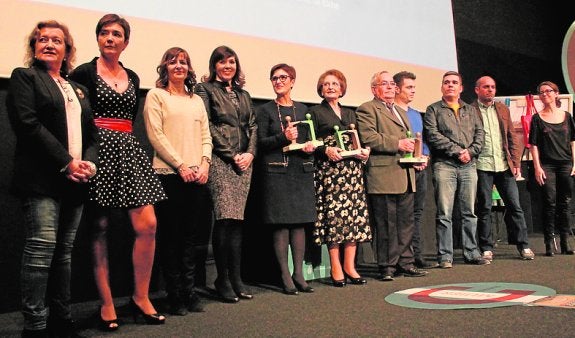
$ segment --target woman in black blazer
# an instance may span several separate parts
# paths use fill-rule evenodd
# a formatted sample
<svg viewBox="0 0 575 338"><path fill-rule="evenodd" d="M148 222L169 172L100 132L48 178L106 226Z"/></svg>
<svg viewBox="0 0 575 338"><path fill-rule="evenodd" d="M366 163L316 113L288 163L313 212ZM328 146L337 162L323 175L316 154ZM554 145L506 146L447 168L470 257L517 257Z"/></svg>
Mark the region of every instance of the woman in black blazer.
<svg viewBox="0 0 575 338"><path fill-rule="evenodd" d="M67 26L52 20L38 23L30 34L27 55L29 68L15 68L10 79L10 90L7 102L9 115L17 140L13 191L22 199L26 234L21 274L21 287L24 321L23 336L47 336L47 329L54 336L70 336L72 328L70 297L71 252L82 212L86 182L95 175L98 146L98 138L85 88L66 79L76 52Z"/></svg>
<svg viewBox="0 0 575 338"><path fill-rule="evenodd" d="M305 281L303 273L303 262L305 250L305 226L311 227L316 219L314 183L314 153L315 147L309 140L309 130L304 123L292 124L293 122L306 120L307 106L291 99L291 90L295 83L296 73L294 68L286 64L279 64L272 67L270 74L270 80L277 98L261 106L257 109L258 139L259 156L257 161L259 170L257 178L260 184L261 212L262 221L272 228L274 251L280 268L283 292L288 295L297 295L300 291L309 293L315 291ZM305 145L302 149L284 152L284 147L296 142ZM293 259L293 275L291 275L288 266L288 247L290 245Z"/></svg>
<svg viewBox="0 0 575 338"><path fill-rule="evenodd" d="M341 131L353 129L357 124L355 112L348 108L343 107L339 101L346 93L347 82L343 72L331 68L319 77L316 88L318 95L324 99L320 104L310 107L309 111L316 126L318 137L324 140L324 145L315 152L317 169L315 177L316 195L316 203L318 218L313 231L314 242L319 245L326 244L329 250L332 283L336 287L344 287L349 279L351 284L362 285L368 282L360 276L355 266L357 244L371 241L372 235L369 218L364 181L364 163L369 157L369 149L364 148L357 155L342 157L340 145L334 136L335 126ZM348 133L341 136L341 140L350 151L353 146L353 142Z"/></svg>

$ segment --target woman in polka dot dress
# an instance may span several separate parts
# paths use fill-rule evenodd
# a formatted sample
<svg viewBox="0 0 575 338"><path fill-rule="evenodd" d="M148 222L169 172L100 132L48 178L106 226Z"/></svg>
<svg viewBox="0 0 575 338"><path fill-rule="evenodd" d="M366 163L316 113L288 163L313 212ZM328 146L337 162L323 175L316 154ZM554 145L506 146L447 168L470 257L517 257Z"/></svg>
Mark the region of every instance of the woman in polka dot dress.
<svg viewBox="0 0 575 338"><path fill-rule="evenodd" d="M148 296L149 286L154 258L155 248L156 219L153 204L166 198L160 182L153 172L149 158L132 133L132 123L138 110L139 77L132 71L123 67L118 60L129 41L130 27L126 20L114 14L107 14L98 21L96 32L101 57L80 66L71 74L71 78L88 87L96 124L99 130L101 141L99 157L100 165L98 174L90 188L90 211L94 221L94 240L93 245L95 281L102 301L100 312L102 330L111 331L118 329L118 323L109 281L108 254L106 238L110 209L115 208L127 209L135 234L135 238L132 257L134 272L134 291L130 301L131 308L136 315L142 315L148 324L163 324L166 318L157 313Z"/></svg>

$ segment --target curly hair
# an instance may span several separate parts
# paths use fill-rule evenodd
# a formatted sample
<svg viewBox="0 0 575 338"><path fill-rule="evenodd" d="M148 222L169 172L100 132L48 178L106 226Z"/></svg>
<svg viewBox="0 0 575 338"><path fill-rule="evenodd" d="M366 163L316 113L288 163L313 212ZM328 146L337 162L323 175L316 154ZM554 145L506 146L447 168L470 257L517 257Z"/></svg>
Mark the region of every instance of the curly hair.
<svg viewBox="0 0 575 338"><path fill-rule="evenodd" d="M337 78L340 85L341 91L341 97L342 97L346 94L347 86L347 82L346 78L342 72L336 69L330 69L321 74L318 80L316 89L319 96L323 97L322 93L323 85L324 82L326 77L330 75L334 76Z"/></svg>
<svg viewBox="0 0 575 338"><path fill-rule="evenodd" d="M188 66L188 70L186 78L184 81L184 84L188 92L191 96L193 93L193 89L196 83L196 76L195 72L192 67L190 58L188 52L182 48L178 47L172 47L167 50L163 55L160 63L157 67L157 72L159 76L155 83L157 88L167 88L169 81L168 69L168 65L171 61L175 59L182 53L184 57Z"/></svg>

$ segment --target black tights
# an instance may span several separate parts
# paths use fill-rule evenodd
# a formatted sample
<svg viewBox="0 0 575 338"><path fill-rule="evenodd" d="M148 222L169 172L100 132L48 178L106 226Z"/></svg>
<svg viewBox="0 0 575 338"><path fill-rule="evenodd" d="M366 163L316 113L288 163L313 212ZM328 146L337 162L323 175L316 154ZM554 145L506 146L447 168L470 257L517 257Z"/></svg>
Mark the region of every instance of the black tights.
<svg viewBox="0 0 575 338"><path fill-rule="evenodd" d="M290 289L295 288L294 282L303 287L308 286L303 275L303 262L305 250L305 230L303 226L294 227L294 224L289 227L281 225L276 225L276 228L273 233L273 241L275 254L280 268L282 282L284 287ZM288 264L288 245L291 245L294 271L293 272L293 280L290 274Z"/></svg>
<svg viewBox="0 0 575 338"><path fill-rule="evenodd" d="M232 289L237 293L241 292L245 292L245 287L241 278L241 255L243 220L224 219L215 221L212 242L213 249L217 272L217 278L215 284L217 290L224 293L230 293Z"/></svg>

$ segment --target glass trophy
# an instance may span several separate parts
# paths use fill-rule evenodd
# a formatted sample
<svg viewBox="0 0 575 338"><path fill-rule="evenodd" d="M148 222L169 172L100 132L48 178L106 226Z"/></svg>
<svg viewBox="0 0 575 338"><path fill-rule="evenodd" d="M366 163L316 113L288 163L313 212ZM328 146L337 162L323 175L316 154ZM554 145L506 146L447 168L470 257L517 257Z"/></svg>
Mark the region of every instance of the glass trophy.
<svg viewBox="0 0 575 338"><path fill-rule="evenodd" d="M417 165L422 164L427 162L427 157L422 155L423 145L422 140L422 136L420 132L417 132L414 139L415 143L413 152L407 153L399 160L400 163L407 164L413 164ZM407 137L409 138L413 137L411 131L407 131Z"/></svg>
<svg viewBox="0 0 575 338"><path fill-rule="evenodd" d="M339 130L338 124L333 127L335 131L334 134L335 139L339 148L341 148L343 151L339 153L343 158L355 156L362 153L361 143L360 142L357 131L354 124L349 124L350 129L346 130ZM346 135L350 138L351 144L347 148L342 137Z"/></svg>
<svg viewBox="0 0 575 338"><path fill-rule="evenodd" d="M290 145L283 147L283 152L288 152L296 150L300 150L305 147L306 143L310 142L316 147L323 145L323 141L320 141L316 139L315 131L313 122L310 114L306 114L306 120L292 122L290 116L286 116L285 120L290 127L301 123L307 126L309 130L310 140L306 142L302 143L297 143L297 140L292 140Z"/></svg>

